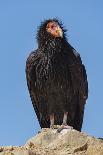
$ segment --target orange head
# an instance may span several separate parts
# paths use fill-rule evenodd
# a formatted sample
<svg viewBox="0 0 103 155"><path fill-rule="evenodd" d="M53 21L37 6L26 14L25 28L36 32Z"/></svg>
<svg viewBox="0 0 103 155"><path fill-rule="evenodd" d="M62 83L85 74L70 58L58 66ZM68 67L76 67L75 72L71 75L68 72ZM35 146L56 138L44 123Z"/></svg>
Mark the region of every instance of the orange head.
<svg viewBox="0 0 103 155"><path fill-rule="evenodd" d="M62 39L63 35L63 32L61 28L58 24L58 23L54 21L50 21L47 25L46 28L48 33L49 32L52 36L57 37L61 37Z"/></svg>

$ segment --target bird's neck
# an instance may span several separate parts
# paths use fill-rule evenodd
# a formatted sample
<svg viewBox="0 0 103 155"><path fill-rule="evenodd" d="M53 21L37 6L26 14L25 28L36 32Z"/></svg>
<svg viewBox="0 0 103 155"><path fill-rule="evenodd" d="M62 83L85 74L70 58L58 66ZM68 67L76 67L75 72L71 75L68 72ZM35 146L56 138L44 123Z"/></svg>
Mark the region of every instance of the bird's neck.
<svg viewBox="0 0 103 155"><path fill-rule="evenodd" d="M48 53L50 57L51 56L57 53L60 53L62 51L63 45L64 40L61 38L55 38L51 40L49 40L49 39L44 42L41 44L39 44L39 47L40 51L41 51L48 55Z"/></svg>

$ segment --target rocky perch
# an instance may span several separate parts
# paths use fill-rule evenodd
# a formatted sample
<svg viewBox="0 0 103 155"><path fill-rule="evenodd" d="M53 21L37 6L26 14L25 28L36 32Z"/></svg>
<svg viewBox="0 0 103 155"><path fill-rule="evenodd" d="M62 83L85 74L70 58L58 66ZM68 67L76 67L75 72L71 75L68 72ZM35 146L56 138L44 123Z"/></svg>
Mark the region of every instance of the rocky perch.
<svg viewBox="0 0 103 155"><path fill-rule="evenodd" d="M86 133L79 132L73 129L64 129L59 133L57 133L57 129L42 129L40 133L28 140L24 146L12 146L0 147L0 155L103 155L103 140L92 137L85 134Z"/></svg>

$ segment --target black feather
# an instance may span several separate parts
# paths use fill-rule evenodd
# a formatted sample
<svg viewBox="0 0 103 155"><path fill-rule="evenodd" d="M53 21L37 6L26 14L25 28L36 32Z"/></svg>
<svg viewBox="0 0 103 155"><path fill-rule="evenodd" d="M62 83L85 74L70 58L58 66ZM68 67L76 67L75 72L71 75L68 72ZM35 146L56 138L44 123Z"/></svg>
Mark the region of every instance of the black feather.
<svg viewBox="0 0 103 155"><path fill-rule="evenodd" d="M40 124L41 128L46 127L50 127L50 122L49 118L50 114L54 113L55 115L55 124L62 124L63 114L66 110L68 113L68 119L67 123L72 126L76 129L80 131L82 126L84 110L85 103L88 96L88 85L86 72L85 67L82 63L79 53L67 42L65 31L61 22L56 19L48 19L50 20L46 20L39 26L37 34L38 48L37 50L32 52L29 56L26 63L26 74L28 87L32 102ZM57 37L59 38L56 38L46 31L46 27L48 23L48 22L53 21L57 22L62 29L63 31L63 38Z"/></svg>

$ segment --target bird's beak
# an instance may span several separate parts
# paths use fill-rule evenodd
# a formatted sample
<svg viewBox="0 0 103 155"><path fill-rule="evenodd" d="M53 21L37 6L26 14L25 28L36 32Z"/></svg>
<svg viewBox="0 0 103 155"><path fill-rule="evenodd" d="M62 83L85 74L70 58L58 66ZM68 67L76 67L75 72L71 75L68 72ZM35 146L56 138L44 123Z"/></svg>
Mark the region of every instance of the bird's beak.
<svg viewBox="0 0 103 155"><path fill-rule="evenodd" d="M63 32L61 28L59 27L57 27L56 31L59 37L63 38Z"/></svg>

